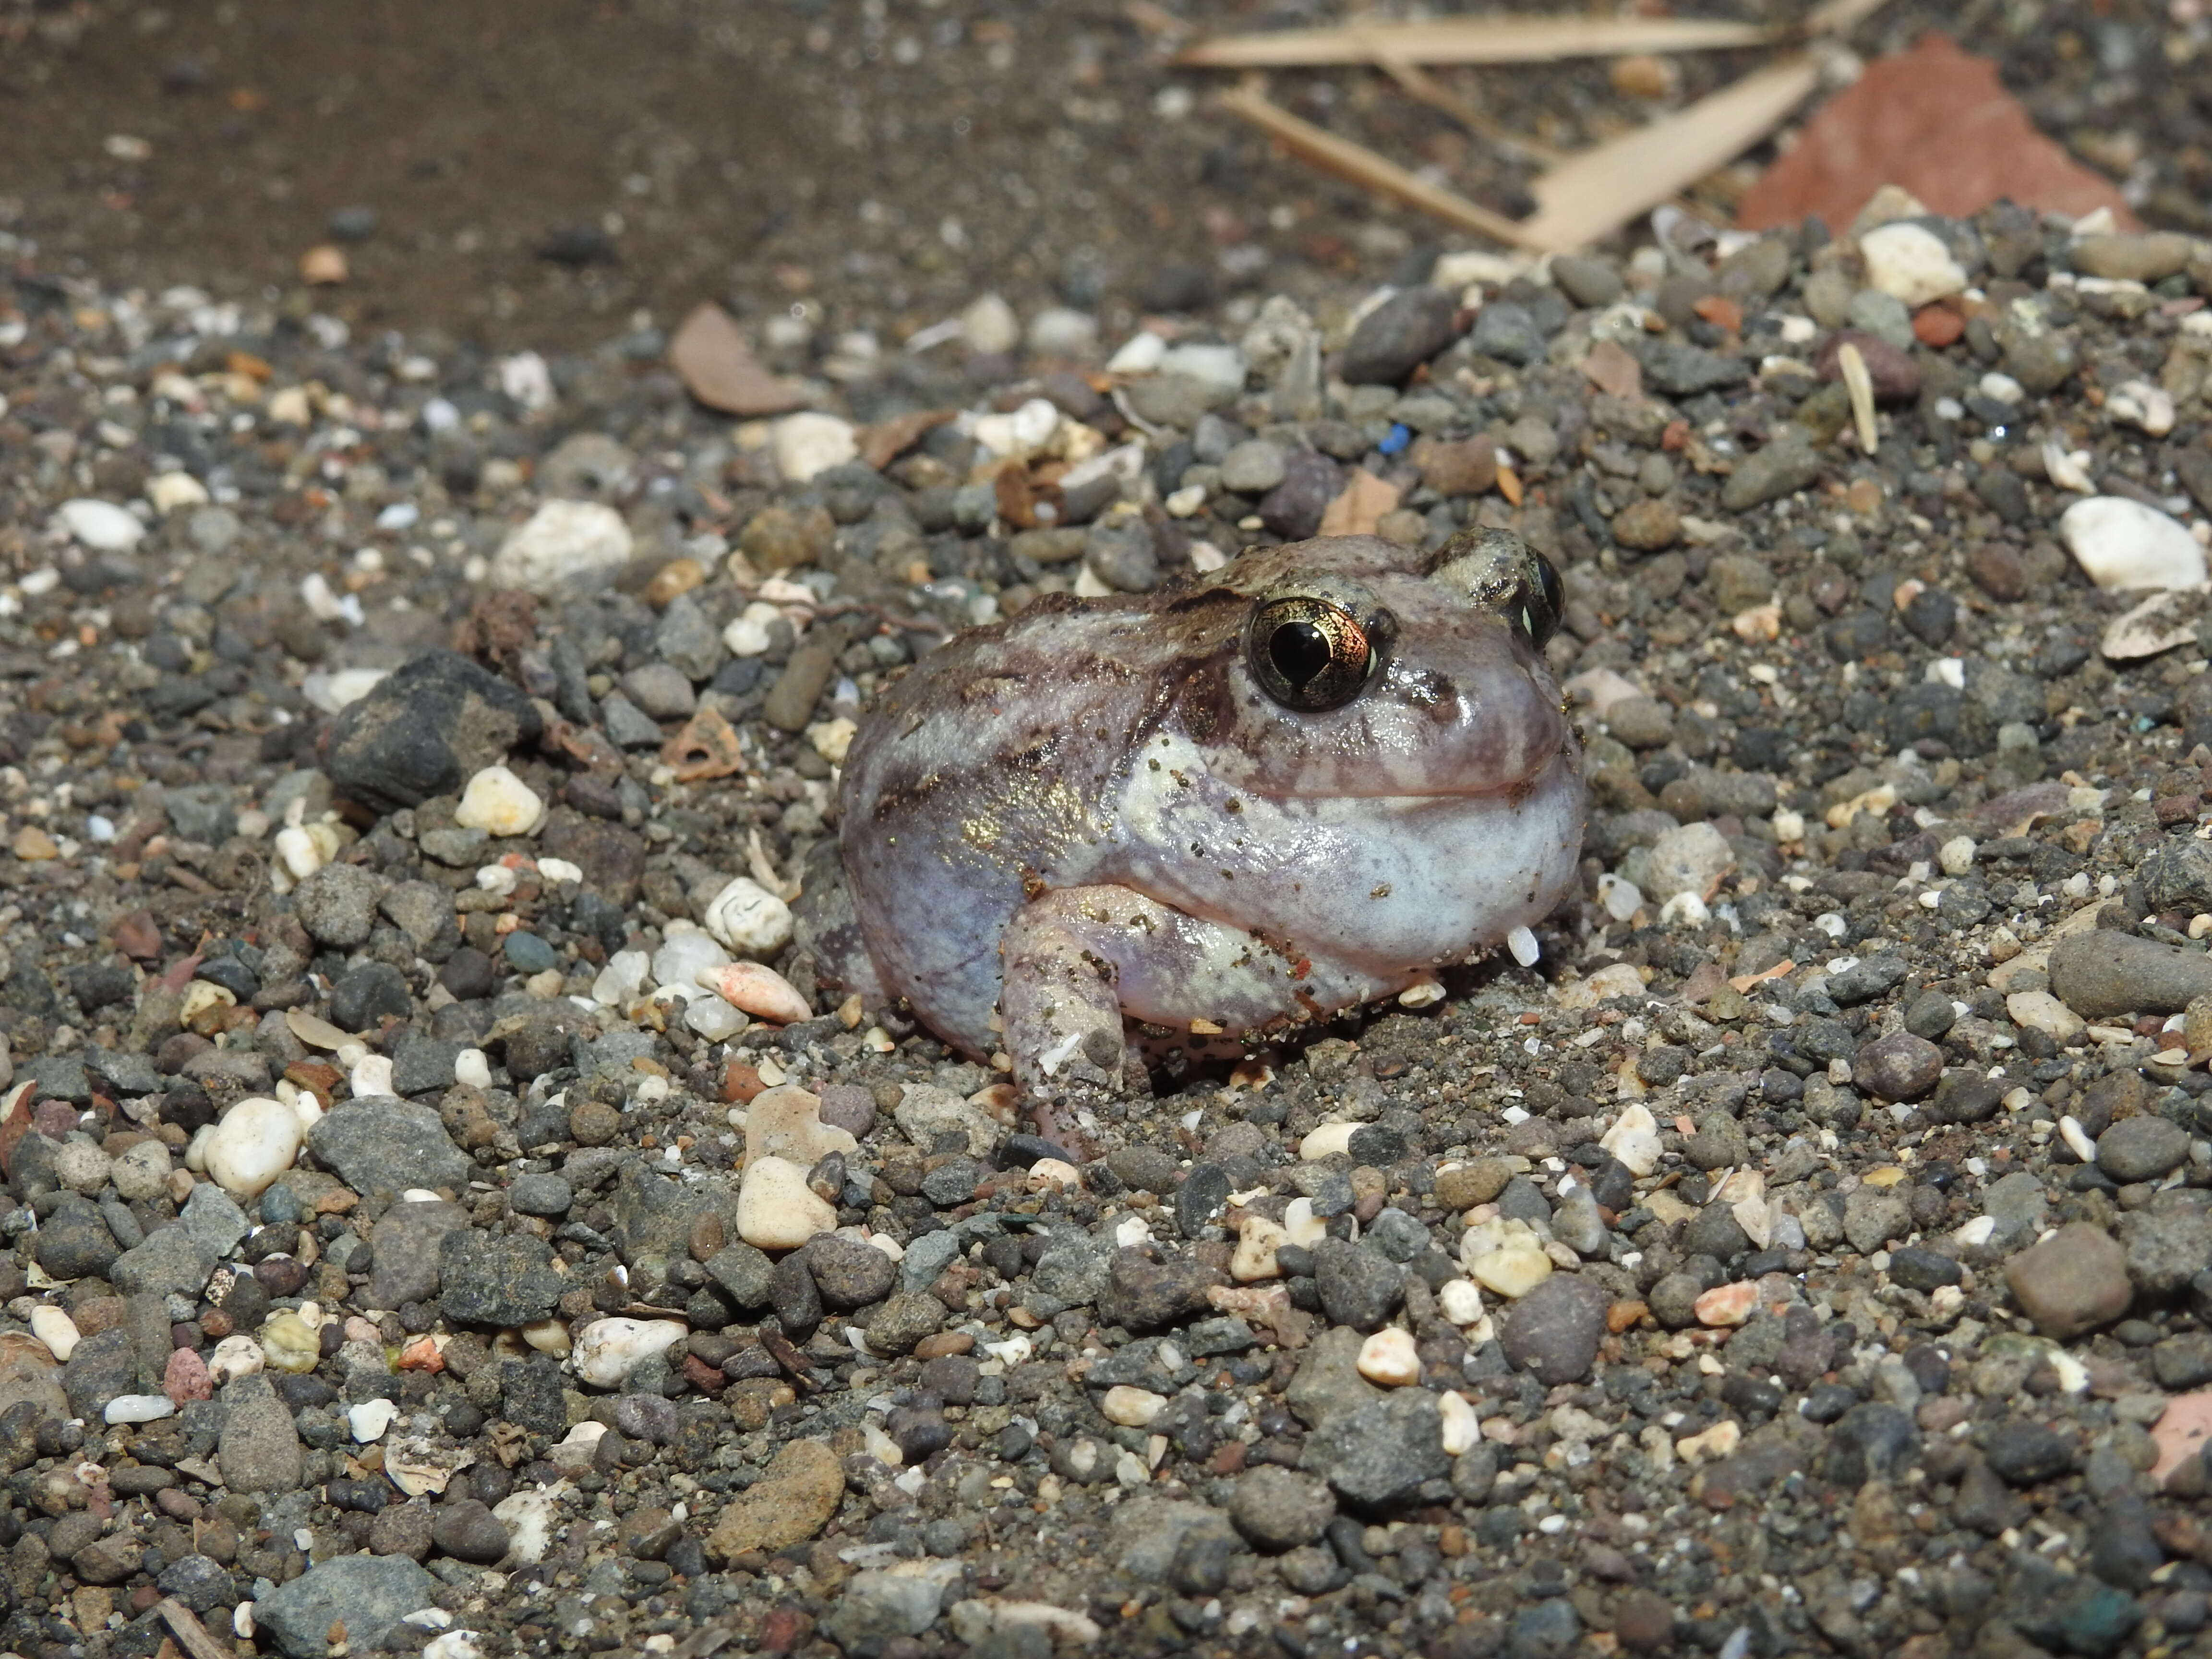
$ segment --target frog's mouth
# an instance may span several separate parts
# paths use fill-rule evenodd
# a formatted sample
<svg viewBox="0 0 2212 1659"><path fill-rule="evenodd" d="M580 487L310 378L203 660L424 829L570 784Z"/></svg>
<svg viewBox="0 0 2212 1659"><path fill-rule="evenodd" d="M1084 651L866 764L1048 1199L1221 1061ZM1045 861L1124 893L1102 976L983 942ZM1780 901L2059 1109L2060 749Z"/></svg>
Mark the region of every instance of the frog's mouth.
<svg viewBox="0 0 2212 1659"><path fill-rule="evenodd" d="M1279 787L1272 782L1247 784L1243 793L1286 807L1297 802L1358 801L1382 812L1396 802L1410 807L1438 801L1491 802L1515 809L1555 788L1571 788L1579 794L1582 787L1582 753L1563 721L1555 744L1528 754L1526 761L1509 766L1489 763L1502 747L1493 739L1485 744L1485 763L1457 767L1431 764L1442 757L1432 750L1413 763L1395 765L1384 758L1362 770L1334 763L1304 769L1321 776L1295 776Z"/></svg>

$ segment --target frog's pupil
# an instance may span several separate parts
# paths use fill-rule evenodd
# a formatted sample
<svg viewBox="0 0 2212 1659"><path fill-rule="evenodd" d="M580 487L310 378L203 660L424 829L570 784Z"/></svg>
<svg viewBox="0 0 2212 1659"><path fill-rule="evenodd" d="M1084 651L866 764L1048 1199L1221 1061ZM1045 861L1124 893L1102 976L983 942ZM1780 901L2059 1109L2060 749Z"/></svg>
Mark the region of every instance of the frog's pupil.
<svg viewBox="0 0 2212 1659"><path fill-rule="evenodd" d="M1273 634L1269 646L1270 657L1275 667L1292 687L1302 690L1328 666L1332 658L1329 641L1321 629L1309 622L1297 621L1283 623Z"/></svg>

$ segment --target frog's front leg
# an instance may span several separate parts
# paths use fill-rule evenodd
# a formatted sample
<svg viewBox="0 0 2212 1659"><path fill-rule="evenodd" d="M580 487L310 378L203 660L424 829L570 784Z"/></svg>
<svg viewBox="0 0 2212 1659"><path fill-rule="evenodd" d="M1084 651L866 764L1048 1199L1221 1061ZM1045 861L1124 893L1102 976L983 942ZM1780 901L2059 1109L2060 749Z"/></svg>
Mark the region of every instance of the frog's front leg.
<svg viewBox="0 0 2212 1659"><path fill-rule="evenodd" d="M1370 973L1319 966L1291 949L1263 942L1249 932L1188 915L1129 889L1099 884L1046 892L1021 907L1000 939L1002 1033L1017 1084L1061 1127L1073 1113L1099 1109L1121 1097L1127 1055L1123 1025L1131 1019L1177 1030L1237 1034L1280 1020L1329 1012L1395 987Z"/></svg>

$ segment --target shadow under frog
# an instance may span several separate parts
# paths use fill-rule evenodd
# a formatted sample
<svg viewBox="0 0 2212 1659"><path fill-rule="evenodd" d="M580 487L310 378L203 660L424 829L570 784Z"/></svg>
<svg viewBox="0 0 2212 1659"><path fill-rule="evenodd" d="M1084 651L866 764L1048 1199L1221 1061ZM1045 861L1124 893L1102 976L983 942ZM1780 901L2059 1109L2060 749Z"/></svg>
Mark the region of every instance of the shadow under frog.
<svg viewBox="0 0 2212 1659"><path fill-rule="evenodd" d="M1368 536L1327 538L1250 551L1194 586L1090 602L1048 597L1010 621L959 635L887 689L848 751L839 794L842 885L810 880L799 936L823 980L874 1000L902 998L933 1033L973 1057L1006 1051L1016 1081L1049 1127L1071 1130L1123 1092L1127 1030L1170 1042L1261 1042L1293 1026L1424 984L1544 918L1574 878L1585 805L1578 749L1541 651L1563 608L1557 574L1516 535L1468 532L1426 555Z"/></svg>

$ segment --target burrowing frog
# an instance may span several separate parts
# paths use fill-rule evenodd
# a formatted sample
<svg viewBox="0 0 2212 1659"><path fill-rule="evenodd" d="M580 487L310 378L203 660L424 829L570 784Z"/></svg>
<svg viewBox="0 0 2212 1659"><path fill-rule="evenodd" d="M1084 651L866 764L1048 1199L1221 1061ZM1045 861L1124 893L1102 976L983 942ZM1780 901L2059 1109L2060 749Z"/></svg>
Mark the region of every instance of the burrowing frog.
<svg viewBox="0 0 2212 1659"><path fill-rule="evenodd" d="M1255 550L1181 590L1089 602L1053 597L1005 623L960 635L890 687L848 751L839 799L841 855L873 977L945 1041L976 1057L1003 1048L1024 1092L1039 1103L1083 1106L1109 1099L1121 1085L1127 1025L1155 1038L1262 1038L1291 1024L1432 982L1440 970L1513 937L1522 952L1575 872L1585 808L1579 753L1541 650L1563 607L1558 574L1516 535L1468 532L1427 555L1367 536L1328 538Z"/></svg>

